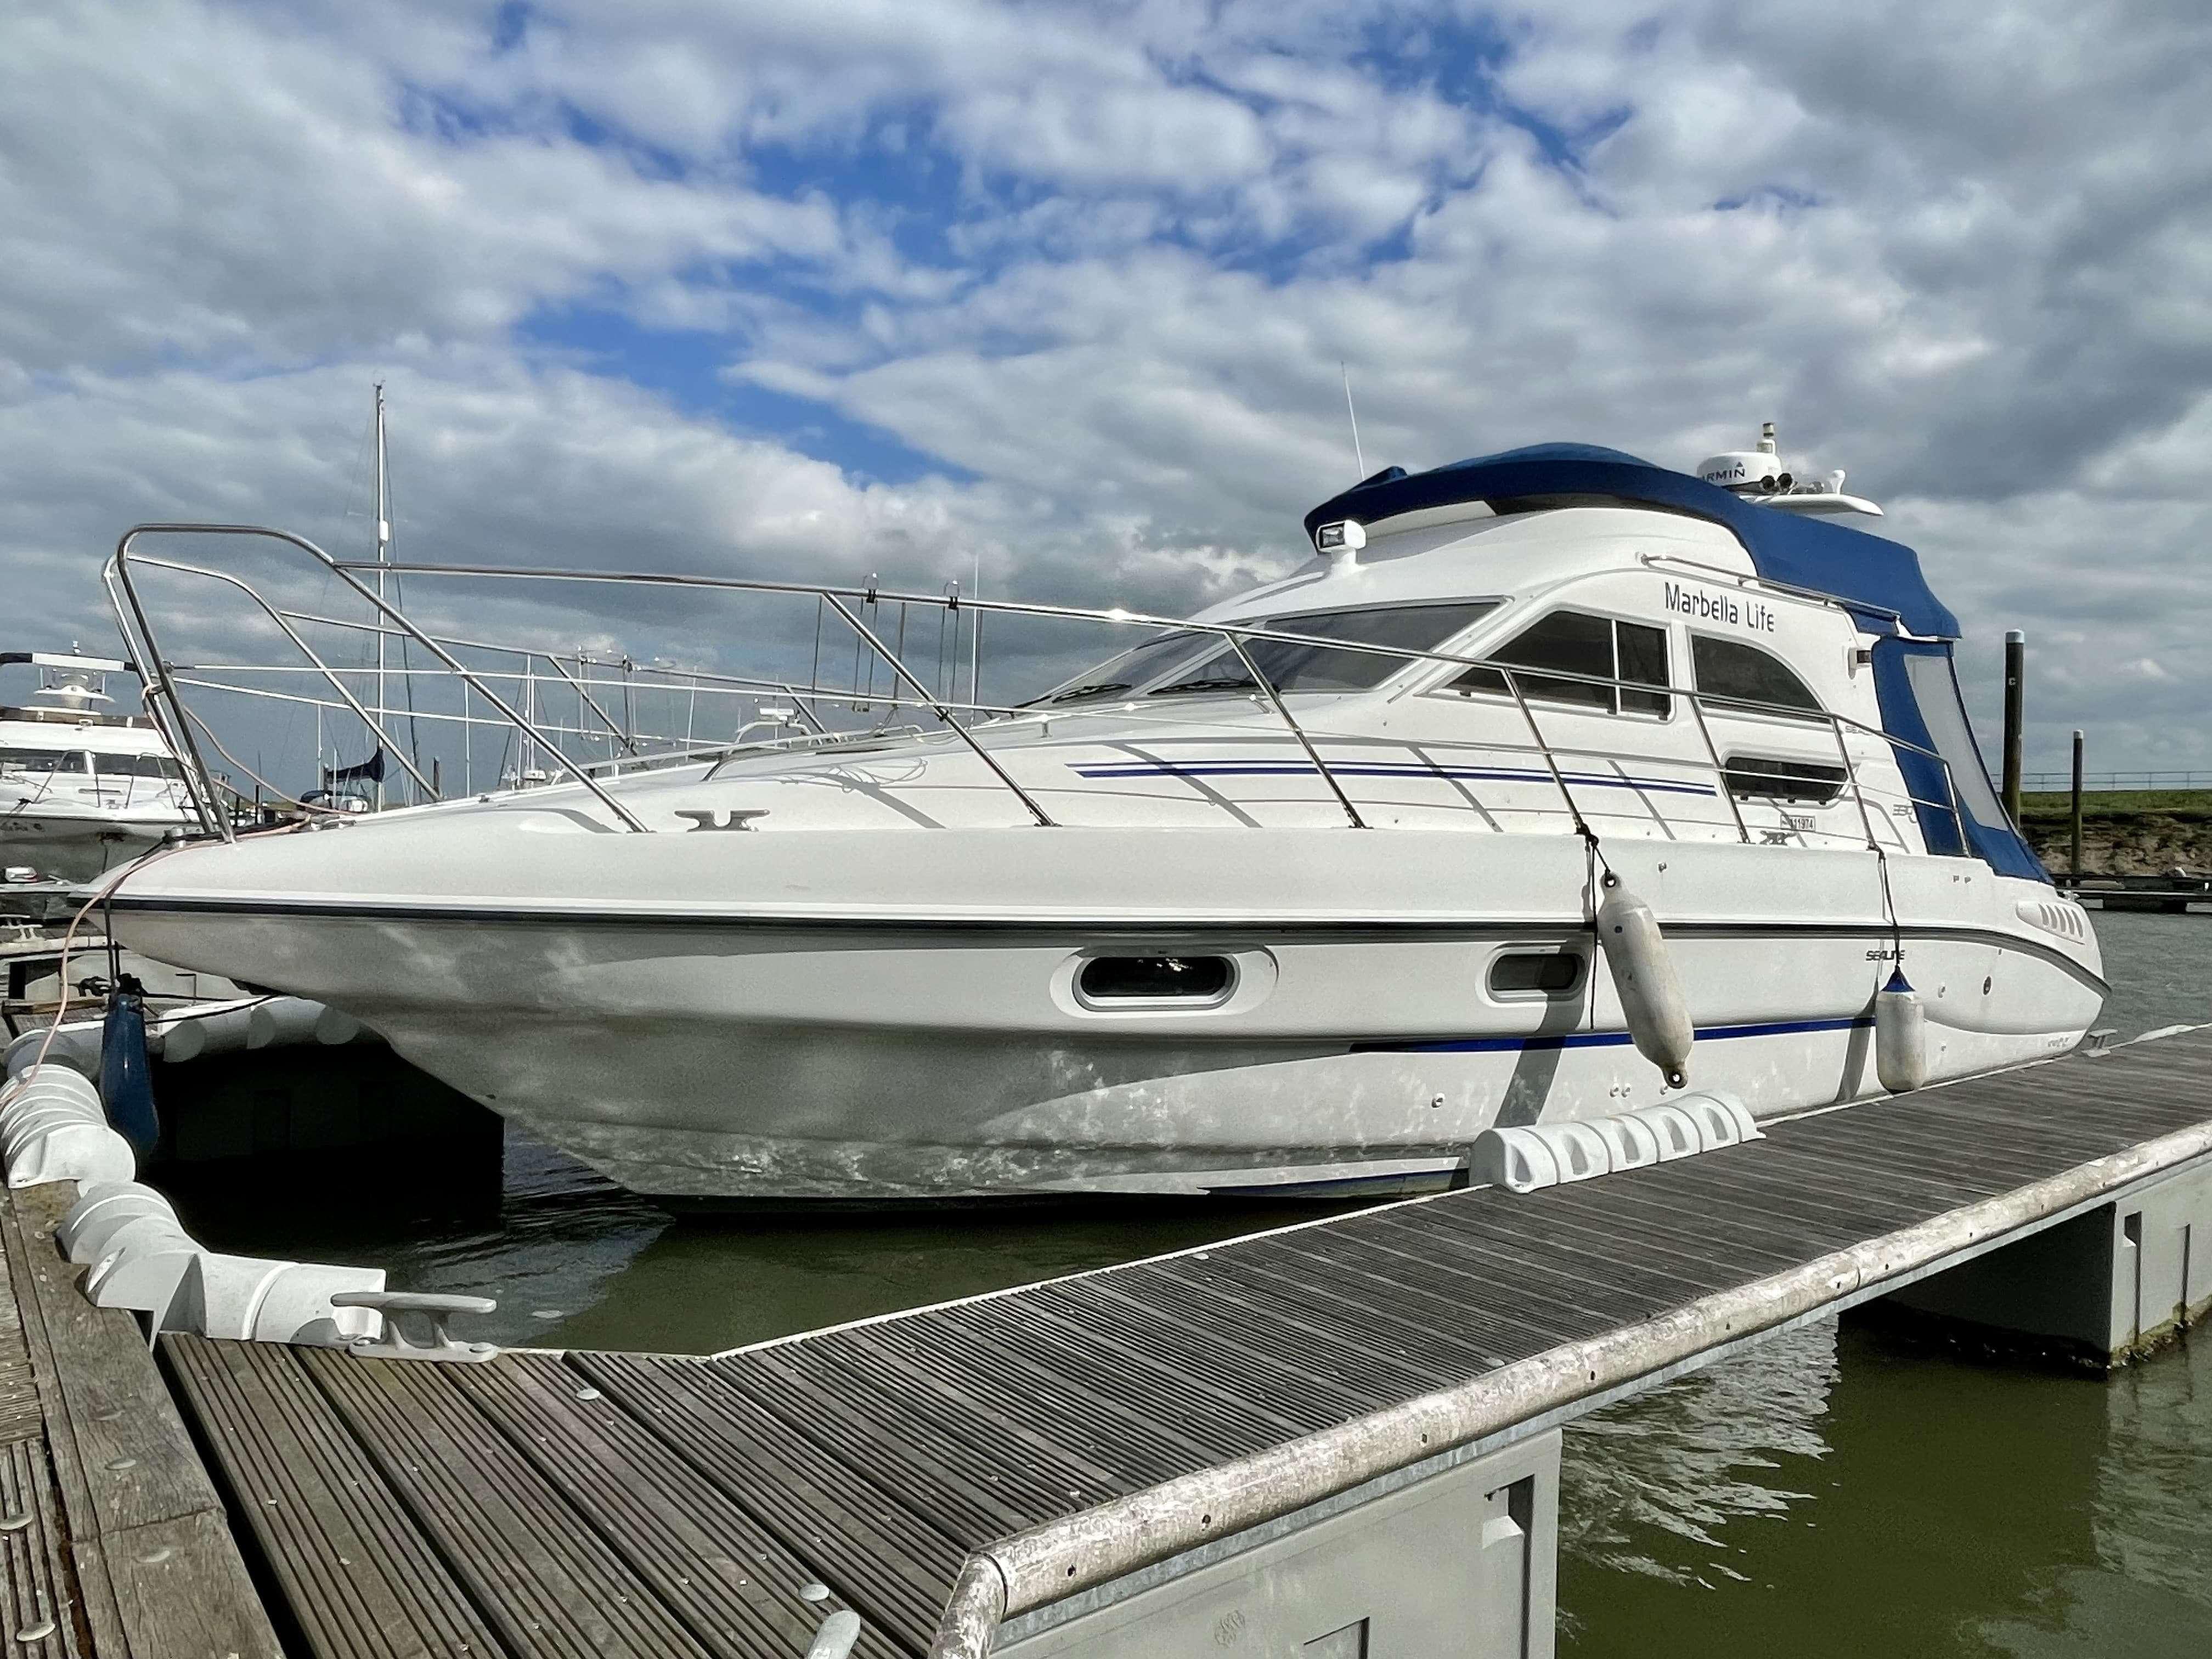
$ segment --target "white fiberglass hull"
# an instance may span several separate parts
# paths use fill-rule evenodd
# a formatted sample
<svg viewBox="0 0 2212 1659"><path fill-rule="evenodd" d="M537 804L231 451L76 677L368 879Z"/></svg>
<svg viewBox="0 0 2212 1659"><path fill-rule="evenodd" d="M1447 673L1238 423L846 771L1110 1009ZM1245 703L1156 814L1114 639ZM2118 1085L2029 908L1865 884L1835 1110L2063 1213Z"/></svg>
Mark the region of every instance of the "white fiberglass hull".
<svg viewBox="0 0 2212 1659"><path fill-rule="evenodd" d="M73 804L46 802L0 811L0 867L28 866L58 880L86 884L145 854L173 831L191 827L174 811L135 817L77 808Z"/></svg>
<svg viewBox="0 0 2212 1659"><path fill-rule="evenodd" d="M1015 830L667 836L643 869L629 837L568 832L526 811L474 838L435 836L436 814L172 855L125 884L116 924L126 943L156 957L315 998L362 1017L413 1061L641 1193L696 1200L888 1201L1098 1193L1167 1194L1441 1184L1463 1166L1468 1142L1491 1123L1595 1116L1662 1100L1660 1076L1633 1048L1602 962L1566 997L1493 995L1488 972L1500 951L1589 947L1587 850L1573 836L1278 830ZM2094 940L2028 920L2051 890L1961 859L1889 858L1899 930L1885 921L1880 865L1871 853L1656 842L1609 843L1608 860L1660 915L1698 1029L1691 1086L1735 1090L1766 1115L1876 1093L1870 1012L1901 936L1906 971L1926 1000L1933 1079L2045 1056L2078 1042L2103 1000ZM1097 1009L1073 993L1076 968L1099 951L1231 957L1234 992L1206 1008ZM1285 903L1283 896L1323 892L1328 908Z"/></svg>

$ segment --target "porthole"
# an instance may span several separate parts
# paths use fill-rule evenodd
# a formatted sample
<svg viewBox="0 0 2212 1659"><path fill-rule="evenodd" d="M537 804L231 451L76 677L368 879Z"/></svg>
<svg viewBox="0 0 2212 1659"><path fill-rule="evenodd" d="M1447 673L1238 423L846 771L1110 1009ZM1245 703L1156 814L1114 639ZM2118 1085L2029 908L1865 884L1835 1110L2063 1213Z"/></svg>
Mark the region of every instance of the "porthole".
<svg viewBox="0 0 2212 1659"><path fill-rule="evenodd" d="M1235 984L1236 970L1232 958L1218 956L1098 956L1084 962L1076 979L1077 994L1084 1001L1097 1005L1158 1004L1187 1006L1216 1003L1226 998Z"/></svg>
<svg viewBox="0 0 2212 1659"><path fill-rule="evenodd" d="M1573 994L1581 986L1584 964L1583 956L1573 951L1526 951L1502 952L1492 962L1487 985L1492 996L1510 999L1537 997L1559 998Z"/></svg>

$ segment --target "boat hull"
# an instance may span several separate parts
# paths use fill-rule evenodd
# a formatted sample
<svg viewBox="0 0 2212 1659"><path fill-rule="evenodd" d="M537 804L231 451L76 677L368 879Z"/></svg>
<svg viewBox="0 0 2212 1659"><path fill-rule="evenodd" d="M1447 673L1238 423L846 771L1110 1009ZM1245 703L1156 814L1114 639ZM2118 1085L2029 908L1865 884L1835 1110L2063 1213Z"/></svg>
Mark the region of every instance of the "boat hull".
<svg viewBox="0 0 2212 1659"><path fill-rule="evenodd" d="M936 914L777 915L759 897L805 888L805 860L839 856L848 892L871 856L894 860L900 837L838 847L836 836L670 838L671 856L743 855L751 910L702 868L684 909L599 900L591 910L448 893L373 909L345 900L151 891L189 881L195 852L170 856L118 896L116 930L136 950L320 1000L363 1018L411 1060L637 1192L681 1200L893 1202L1084 1194L1177 1194L1414 1190L1453 1181L1485 1127L1626 1111L1664 1099L1659 1073L1635 1050L1587 924L1586 852L1569 837L1303 832L997 831L978 838L999 856L919 866L883 878ZM1662 844L1613 850L1614 866L1658 908L1698 1030L1691 1086L1735 1091L1765 1115L1875 1094L1871 1006L1899 949L1927 1005L1934 1079L2043 1057L2076 1042L2102 1004L2093 946L2039 935L2016 920L2017 895L2051 891L1947 858L1890 860L1903 927L1884 922L1871 855ZM1205 1009L1098 1010L1071 994L1079 964L1101 951L1226 957L1237 965L1232 994ZM1566 997L1493 995L1489 971L1501 952L1578 951L1591 969ZM1317 833L1356 908L1287 916L1267 895L1294 890ZM1150 863L1149 889L1188 885L1174 921L1110 903L1114 871ZM987 902L988 890L1050 890L1011 862L1047 853L1060 865L1057 915ZM563 838L562 854L586 860L617 837Z"/></svg>

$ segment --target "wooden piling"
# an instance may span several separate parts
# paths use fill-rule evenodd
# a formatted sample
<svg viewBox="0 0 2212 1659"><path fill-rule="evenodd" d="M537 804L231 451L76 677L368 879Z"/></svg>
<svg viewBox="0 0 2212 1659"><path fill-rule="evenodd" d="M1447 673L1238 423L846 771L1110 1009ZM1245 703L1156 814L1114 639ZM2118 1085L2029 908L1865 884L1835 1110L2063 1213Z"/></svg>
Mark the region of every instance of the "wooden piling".
<svg viewBox="0 0 2212 1659"><path fill-rule="evenodd" d="M2009 817L2017 825L2021 815L2023 721L2024 714L2025 635L2017 629L2008 631L2005 640L2003 732L2003 802Z"/></svg>

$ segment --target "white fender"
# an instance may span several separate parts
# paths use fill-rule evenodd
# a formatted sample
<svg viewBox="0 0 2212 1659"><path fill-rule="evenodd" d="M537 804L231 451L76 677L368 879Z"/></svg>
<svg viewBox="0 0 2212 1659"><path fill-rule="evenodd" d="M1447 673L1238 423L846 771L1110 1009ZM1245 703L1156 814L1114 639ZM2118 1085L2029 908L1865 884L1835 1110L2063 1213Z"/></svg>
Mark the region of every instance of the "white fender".
<svg viewBox="0 0 2212 1659"><path fill-rule="evenodd" d="M249 1050L305 1043L317 1039L319 1018L324 1011L320 1005L303 999L283 996L255 1006L247 1012L246 1046Z"/></svg>
<svg viewBox="0 0 2212 1659"><path fill-rule="evenodd" d="M190 1060L208 1054L235 1051L246 1046L250 1024L250 1006L246 1001L240 1001L200 1012L194 1009L184 1010L162 1024L164 1060L173 1063Z"/></svg>
<svg viewBox="0 0 2212 1659"><path fill-rule="evenodd" d="M33 1138L8 1160L8 1186L17 1189L69 1179L84 1184L131 1181L137 1172L137 1155L128 1141L103 1123L76 1122L53 1128Z"/></svg>
<svg viewBox="0 0 2212 1659"><path fill-rule="evenodd" d="M1589 1122L1571 1120L1540 1127L1559 1165L1561 1182L1575 1182L1605 1174L1612 1168L1609 1144L1606 1137Z"/></svg>
<svg viewBox="0 0 2212 1659"><path fill-rule="evenodd" d="M1589 1127L1607 1139L1612 1170L1623 1170L1644 1167L1660 1161L1660 1138L1650 1125L1630 1114L1589 1121Z"/></svg>
<svg viewBox="0 0 2212 1659"><path fill-rule="evenodd" d="M1477 1182L1498 1186L1516 1193L1525 1193L1559 1183L1562 1172L1551 1146L1533 1127L1524 1127L1486 1129L1477 1138L1470 1152L1470 1176Z"/></svg>
<svg viewBox="0 0 2212 1659"><path fill-rule="evenodd" d="M1695 1119L1679 1107L1672 1103L1642 1109L1627 1115L1647 1126L1657 1142L1657 1159L1662 1162L1695 1154L1702 1149L1703 1144Z"/></svg>
<svg viewBox="0 0 2212 1659"><path fill-rule="evenodd" d="M176 1225L175 1211L167 1198L153 1188L133 1182L88 1186L81 1189L80 1198L57 1228L56 1244L70 1261L81 1265L96 1262L108 1253L108 1243L125 1225L149 1217L162 1218Z"/></svg>
<svg viewBox="0 0 2212 1659"><path fill-rule="evenodd" d="M7 1044L5 1070L9 1079L18 1078L38 1063L43 1048L46 1065L55 1068L68 1067L96 1079L100 1070L102 1024L98 1021L72 1021L55 1030L52 1043L47 1043L46 1027L25 1031Z"/></svg>
<svg viewBox="0 0 2212 1659"><path fill-rule="evenodd" d="M1750 1139L1764 1138L1746 1106L1735 1096L1702 1091L1681 1097L1673 1103L1690 1114L1698 1127L1704 1150L1715 1150Z"/></svg>
<svg viewBox="0 0 2212 1659"><path fill-rule="evenodd" d="M1928 1078L1924 1006L1898 969L1875 1000L1875 1055L1877 1076L1883 1087L1893 1094L1907 1092L1923 1087Z"/></svg>
<svg viewBox="0 0 2212 1659"><path fill-rule="evenodd" d="M1680 983L1655 915L1609 871L1601 878L1605 895L1596 915L1597 933L1636 1048L1661 1071L1670 1087L1684 1087L1694 1034Z"/></svg>

